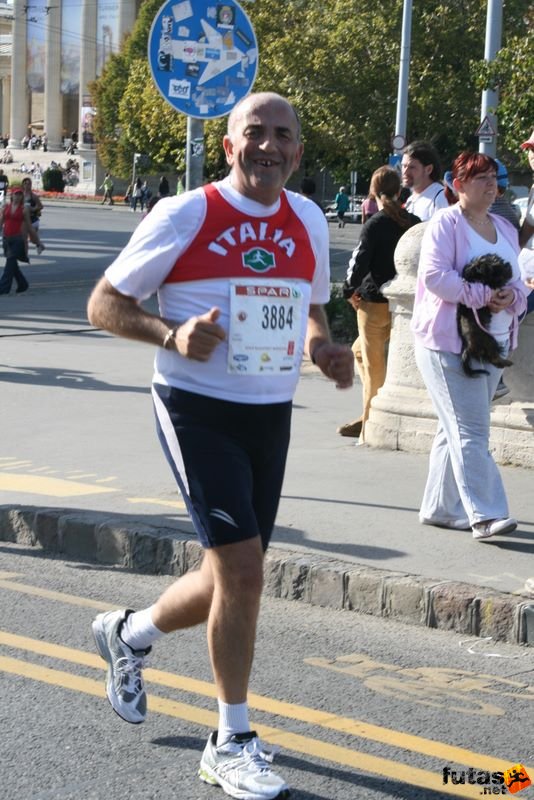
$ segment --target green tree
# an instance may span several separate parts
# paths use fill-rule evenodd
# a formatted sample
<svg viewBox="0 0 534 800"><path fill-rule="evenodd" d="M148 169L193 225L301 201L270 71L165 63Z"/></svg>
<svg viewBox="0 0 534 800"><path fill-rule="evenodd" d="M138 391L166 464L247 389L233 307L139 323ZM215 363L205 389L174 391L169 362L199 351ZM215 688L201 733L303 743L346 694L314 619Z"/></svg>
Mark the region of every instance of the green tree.
<svg viewBox="0 0 534 800"><path fill-rule="evenodd" d="M403 0L266 0L258 0L246 7L258 37L260 60L255 90L276 90L290 98L301 116L305 146L304 168L313 172L324 167L332 171L336 180L346 181L351 167L366 177L388 158L395 120ZM482 82L498 81L503 105L499 108L500 123L510 149L520 127L532 125L531 86L532 45L529 20L529 0L507 0L504 13L504 49L489 73L483 59L487 0L418 0L414 9L411 56L407 139L422 138L435 142L446 166L461 149L478 145L474 133L479 123ZM182 170L185 148L185 118L173 110L155 89L147 64L147 44L150 27L162 0L144 0L135 27L118 55L111 58L92 91L98 112L95 127L102 164L120 175L128 175L134 152L147 152L157 170L173 165ZM220 143L227 120L221 119L205 122L205 161L207 178L219 177L225 168Z"/></svg>
<svg viewBox="0 0 534 800"><path fill-rule="evenodd" d="M496 59L490 63L480 62L471 66L478 89L489 88L498 90L499 94L498 119L500 140L500 154L512 164L518 160L518 144L528 137L534 126L534 92L532 88L532 77L534 73L534 36L532 26L526 36L512 36L505 47L499 51Z"/></svg>

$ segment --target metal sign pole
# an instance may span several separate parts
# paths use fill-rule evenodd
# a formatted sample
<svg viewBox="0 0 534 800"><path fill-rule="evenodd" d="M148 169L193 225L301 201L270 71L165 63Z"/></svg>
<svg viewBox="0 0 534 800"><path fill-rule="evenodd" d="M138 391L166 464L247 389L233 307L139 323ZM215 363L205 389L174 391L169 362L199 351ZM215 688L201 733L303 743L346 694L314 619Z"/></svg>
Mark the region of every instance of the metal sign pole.
<svg viewBox="0 0 534 800"><path fill-rule="evenodd" d="M503 0L488 0L487 9L486 37L484 59L489 62L495 59L497 53L501 47L502 31ZM481 121L488 118L493 128L495 136L480 138L479 150L483 153L495 158L496 152L497 116L491 113L490 109L496 110L498 105L498 91L488 88L483 91L482 96Z"/></svg>
<svg viewBox="0 0 534 800"><path fill-rule="evenodd" d="M402 153L402 148L406 143L408 94L411 44L412 12L412 0L404 0L403 11L401 41L401 51L399 75L395 130L395 134L399 137L399 141L403 141L402 147L394 147L396 153Z"/></svg>
<svg viewBox="0 0 534 800"><path fill-rule="evenodd" d="M188 116L187 121L186 156L186 191L199 187L203 184L204 148L204 121L199 119Z"/></svg>

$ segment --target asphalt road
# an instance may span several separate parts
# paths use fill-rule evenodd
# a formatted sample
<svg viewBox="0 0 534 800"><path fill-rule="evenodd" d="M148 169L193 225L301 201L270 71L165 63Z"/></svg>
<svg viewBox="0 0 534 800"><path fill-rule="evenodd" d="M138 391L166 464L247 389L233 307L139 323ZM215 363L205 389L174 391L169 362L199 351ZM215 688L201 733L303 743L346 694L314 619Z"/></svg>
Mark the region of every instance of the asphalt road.
<svg viewBox="0 0 534 800"><path fill-rule="evenodd" d="M292 800L443 800L447 797L480 798L487 775L522 763L533 776L532 709L534 698L532 659L525 648L465 640L453 634L409 627L359 615L264 599L250 696L251 722L265 740L282 748L275 765L292 787ZM104 696L104 664L95 653L89 625L95 614L107 608L148 606L172 579L134 574L120 569L60 560L17 545L1 544L0 599L3 613L0 628L1 743L0 780L3 800L210 800L223 794L199 782L195 773L208 732L216 725L216 711L203 627L165 637L156 644L146 674L149 696L149 714L146 724L131 727L113 714ZM444 768L465 773L465 784L442 783ZM526 800L533 795L530 788L520 795Z"/></svg>

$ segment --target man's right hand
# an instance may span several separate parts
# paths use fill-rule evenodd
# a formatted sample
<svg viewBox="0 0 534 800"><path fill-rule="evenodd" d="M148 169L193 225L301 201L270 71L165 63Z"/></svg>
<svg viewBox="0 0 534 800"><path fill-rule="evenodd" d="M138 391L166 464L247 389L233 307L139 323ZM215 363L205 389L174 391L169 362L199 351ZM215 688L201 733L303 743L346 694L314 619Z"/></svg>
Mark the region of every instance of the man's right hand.
<svg viewBox="0 0 534 800"><path fill-rule="evenodd" d="M206 314L191 318L178 329L175 339L177 351L183 356L190 359L204 362L208 361L215 348L227 338L224 330L217 322L221 312L219 308L213 307Z"/></svg>

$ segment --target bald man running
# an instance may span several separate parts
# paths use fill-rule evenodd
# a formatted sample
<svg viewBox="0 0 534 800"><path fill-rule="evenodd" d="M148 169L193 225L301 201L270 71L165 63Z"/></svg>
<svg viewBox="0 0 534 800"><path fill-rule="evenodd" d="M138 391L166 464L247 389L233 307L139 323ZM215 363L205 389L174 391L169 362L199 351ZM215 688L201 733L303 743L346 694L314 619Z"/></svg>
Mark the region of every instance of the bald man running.
<svg viewBox="0 0 534 800"><path fill-rule="evenodd" d="M277 93L250 94L231 111L223 145L230 173L226 179L171 198L163 198L140 224L125 249L109 267L90 297L88 312L91 323L112 333L156 345L153 397L159 437L205 552L200 568L181 577L150 607L141 611L121 610L99 614L92 625L98 651L108 664L107 696L115 711L130 723L145 721L146 697L142 677L143 663L154 642L167 633L207 622L208 649L218 696L219 726L210 736L201 759L199 777L208 783L219 785L232 797L265 800L290 796L286 782L274 772L256 733L250 730L247 695L263 581L263 564L279 503L289 439L292 402L304 350L339 389L352 385L354 361L349 347L331 343L323 307L329 298L328 233L326 219L314 202L284 189L286 181L299 166L303 150L299 119L293 107ZM148 314L139 304L157 292L159 315Z"/></svg>

